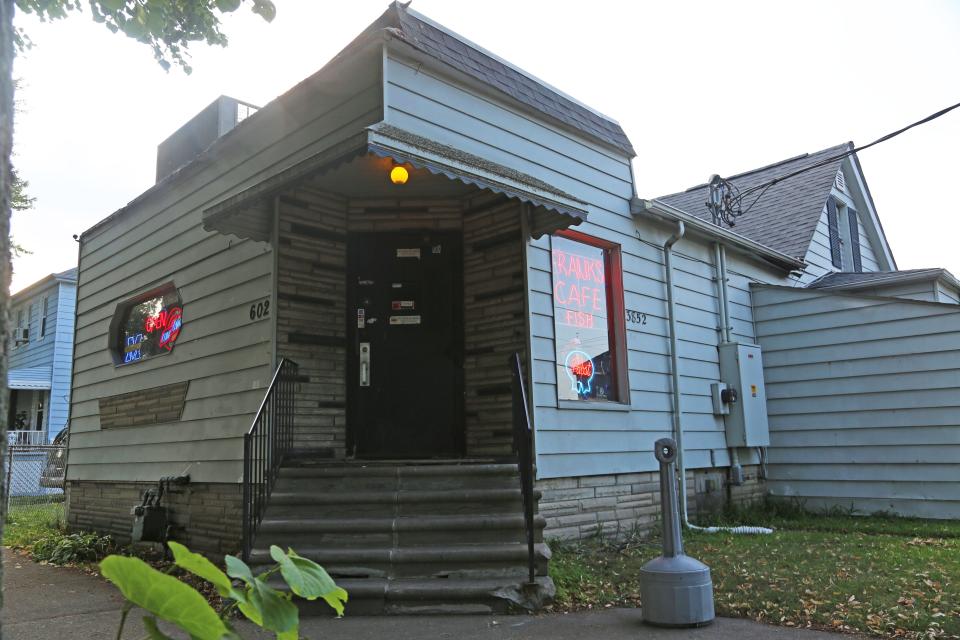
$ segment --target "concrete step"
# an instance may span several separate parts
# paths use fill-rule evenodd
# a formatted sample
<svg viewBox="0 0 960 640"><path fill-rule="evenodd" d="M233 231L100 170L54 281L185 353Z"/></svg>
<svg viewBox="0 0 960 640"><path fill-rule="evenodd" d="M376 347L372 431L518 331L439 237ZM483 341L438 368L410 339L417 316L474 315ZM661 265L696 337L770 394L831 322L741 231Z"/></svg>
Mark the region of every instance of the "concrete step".
<svg viewBox="0 0 960 640"><path fill-rule="evenodd" d="M516 514L522 512L522 499L519 488L428 490L346 489L339 491L319 491L315 488L301 489L280 484L271 495L268 516L289 516L320 517L327 515L347 516L422 515ZM539 500L539 490L534 497Z"/></svg>
<svg viewBox="0 0 960 640"><path fill-rule="evenodd" d="M451 543L511 543L525 541L525 527L523 514L510 514L404 516L398 517L326 517L310 518L294 516L269 516L262 521L256 540L296 549L306 545L315 547L336 548L364 545L418 546ZM545 519L538 516L534 521L536 540L542 540L542 532L546 525Z"/></svg>
<svg viewBox="0 0 960 640"><path fill-rule="evenodd" d="M469 464L399 465L393 464L369 465L283 466L274 491L287 492L297 491L332 492L343 490L459 490L509 488L519 488L519 474L515 465L487 463L483 464Z"/></svg>
<svg viewBox="0 0 960 640"><path fill-rule="evenodd" d="M421 578L387 579L383 578L339 579L336 583L348 592L349 597L345 610L346 616L394 614L498 614L539 609L551 600L556 590L550 577L542 576L532 585L526 585L526 578L427 579ZM333 615L333 610L321 601L309 602L297 599L302 616Z"/></svg>
<svg viewBox="0 0 960 640"><path fill-rule="evenodd" d="M495 544L455 544L397 548L387 546L377 547L357 546L346 548L303 547L295 549L298 554L320 564L334 577L399 578L417 577L430 578L486 578L523 577L527 571L527 546L523 543ZM551 553L547 544L539 543L535 546L537 575L547 575L547 566ZM268 548L258 545L251 554L250 563L255 566L272 563Z"/></svg>
<svg viewBox="0 0 960 640"><path fill-rule="evenodd" d="M305 455L284 465L259 530L250 561L253 566L272 564L268 546L292 547L300 554L321 564L351 595L347 613L488 613L541 605L553 592L547 573L550 549L543 541L544 517L535 519L535 568L539 582L526 586L528 556L517 465L489 461L437 462L358 462L316 461ZM308 603L306 613L330 613L324 604Z"/></svg>

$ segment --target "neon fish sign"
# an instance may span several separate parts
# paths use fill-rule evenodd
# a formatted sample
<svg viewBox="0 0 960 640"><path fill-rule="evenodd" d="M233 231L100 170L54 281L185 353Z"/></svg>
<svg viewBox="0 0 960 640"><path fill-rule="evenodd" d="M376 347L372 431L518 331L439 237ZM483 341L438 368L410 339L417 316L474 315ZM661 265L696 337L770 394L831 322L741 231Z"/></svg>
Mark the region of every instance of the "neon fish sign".
<svg viewBox="0 0 960 640"><path fill-rule="evenodd" d="M595 374L595 367L592 359L586 352L579 350L572 350L567 355L565 361L565 370L571 381L571 390L581 396L585 396L590 394L592 390L592 384Z"/></svg>

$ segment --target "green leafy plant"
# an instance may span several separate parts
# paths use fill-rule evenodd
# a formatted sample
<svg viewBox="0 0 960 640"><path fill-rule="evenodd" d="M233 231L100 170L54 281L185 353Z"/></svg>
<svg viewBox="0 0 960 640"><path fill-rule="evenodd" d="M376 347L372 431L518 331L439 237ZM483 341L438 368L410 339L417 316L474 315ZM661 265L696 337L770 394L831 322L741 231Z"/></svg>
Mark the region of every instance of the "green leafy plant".
<svg viewBox="0 0 960 640"><path fill-rule="evenodd" d="M69 534L57 531L40 537L29 547L29 554L35 560L59 565L95 562L115 550L116 546L111 536L101 536L95 533L77 533Z"/></svg>
<svg viewBox="0 0 960 640"><path fill-rule="evenodd" d="M174 577L159 571L140 559L114 555L105 558L100 565L102 575L119 589L127 601L122 613L119 638L129 611L136 605L151 614L143 618L148 637L152 640L170 640L158 627L158 619L172 623L198 640L218 640L239 638L228 622L235 609L256 625L274 633L278 640L296 640L299 636L299 612L293 601L293 595L309 600L322 599L341 616L348 598L347 592L338 586L321 566L298 555L291 548L286 552L274 545L269 552L277 564L257 575L241 559L229 555L225 557L226 573L205 557L176 542L168 542L176 566L212 584L218 593L231 603L219 615L202 595L193 588ZM289 592L273 588L267 582L268 578L278 572L290 588Z"/></svg>

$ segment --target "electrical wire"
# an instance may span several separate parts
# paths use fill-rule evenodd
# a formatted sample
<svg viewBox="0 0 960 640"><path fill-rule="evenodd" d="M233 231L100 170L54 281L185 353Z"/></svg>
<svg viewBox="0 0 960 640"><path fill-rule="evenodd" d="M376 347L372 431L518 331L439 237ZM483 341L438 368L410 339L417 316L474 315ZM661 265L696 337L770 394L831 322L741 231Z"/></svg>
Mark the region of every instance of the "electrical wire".
<svg viewBox="0 0 960 640"><path fill-rule="evenodd" d="M887 134L867 144L851 149L790 173L772 179L744 190L736 195L734 200L739 207L745 197L761 189L761 192L744 213L749 211L770 187L778 183L811 170L828 164L891 139L911 129L936 119L960 107L960 103L956 103L893 132Z"/></svg>

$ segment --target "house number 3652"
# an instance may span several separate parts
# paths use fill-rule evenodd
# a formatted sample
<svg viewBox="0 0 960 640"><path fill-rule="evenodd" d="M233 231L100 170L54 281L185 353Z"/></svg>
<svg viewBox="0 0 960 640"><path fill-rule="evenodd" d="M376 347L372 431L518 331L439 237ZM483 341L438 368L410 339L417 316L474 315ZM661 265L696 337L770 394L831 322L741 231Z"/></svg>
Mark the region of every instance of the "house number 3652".
<svg viewBox="0 0 960 640"><path fill-rule="evenodd" d="M634 324L646 325L647 321L647 314L637 311L628 309L626 312L626 321Z"/></svg>
<svg viewBox="0 0 960 640"><path fill-rule="evenodd" d="M252 304L249 309L249 317L251 321L255 321L269 317L270 311L270 299L265 299Z"/></svg>

